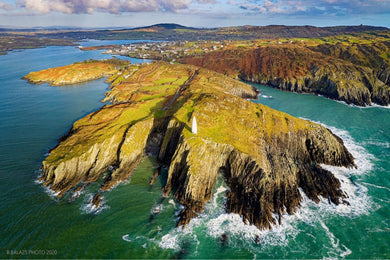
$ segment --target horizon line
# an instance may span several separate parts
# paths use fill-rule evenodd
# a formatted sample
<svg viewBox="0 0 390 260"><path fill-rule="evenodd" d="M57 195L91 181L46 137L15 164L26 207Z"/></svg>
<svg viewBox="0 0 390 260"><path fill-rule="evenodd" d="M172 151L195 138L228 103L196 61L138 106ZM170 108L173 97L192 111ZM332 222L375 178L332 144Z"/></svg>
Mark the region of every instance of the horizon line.
<svg viewBox="0 0 390 260"><path fill-rule="evenodd" d="M32 27L24 26L20 26L0 25L0 29L19 30L67 30L65 29L72 30L114 30L139 29L156 26L167 25L175 25L188 28L197 29L216 29L220 28L241 27L267 27L274 26L297 27L313 27L318 28L341 27L357 27L361 26L368 27L376 27L381 28L390 29L390 27L374 25L365 24L345 25L320 26L308 24L304 25L294 25L278 24L256 25L247 24L245 25L220 26L211 27L199 26L201 27L192 26L188 26L176 23L166 23L162 22L158 23L149 25L129 27L130 26L109 26L105 27L97 26L99 27L81 26L52 25L46 26L30 26Z"/></svg>

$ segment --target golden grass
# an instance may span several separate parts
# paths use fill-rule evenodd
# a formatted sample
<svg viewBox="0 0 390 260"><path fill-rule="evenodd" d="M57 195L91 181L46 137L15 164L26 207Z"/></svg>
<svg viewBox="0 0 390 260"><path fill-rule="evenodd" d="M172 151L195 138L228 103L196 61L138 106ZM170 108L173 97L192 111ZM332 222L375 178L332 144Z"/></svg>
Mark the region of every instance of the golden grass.
<svg viewBox="0 0 390 260"><path fill-rule="evenodd" d="M116 65L102 61L96 61L92 62L75 63L70 65L55 68L51 68L35 72L31 72L27 75L24 78L30 81L30 82L39 84L42 83L48 83L53 86L65 85L78 83L100 78L116 73L117 71Z"/></svg>

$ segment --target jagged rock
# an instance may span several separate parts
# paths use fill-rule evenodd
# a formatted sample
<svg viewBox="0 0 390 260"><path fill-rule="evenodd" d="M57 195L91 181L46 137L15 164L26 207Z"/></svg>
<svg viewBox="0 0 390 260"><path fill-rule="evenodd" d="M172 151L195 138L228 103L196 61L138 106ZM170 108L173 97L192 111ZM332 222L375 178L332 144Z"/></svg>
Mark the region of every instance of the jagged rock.
<svg viewBox="0 0 390 260"><path fill-rule="evenodd" d="M182 226L183 228L184 229L191 219L194 218L198 217L198 214L192 210L188 208L185 208L178 214L179 220L177 224L177 227Z"/></svg>
<svg viewBox="0 0 390 260"><path fill-rule="evenodd" d="M282 213L294 214L301 201L299 187L315 202L321 196L336 204L341 203L343 198L339 181L329 172L317 166L323 164L352 167L354 163L351 155L344 146L342 140L320 125L279 112L260 104L254 104L244 98L257 96L257 92L250 86L214 72L186 65L172 65L165 63L154 63L140 68L129 77L112 87L106 96L113 103L77 121L69 132L52 151L43 163L43 183L62 194L76 185L95 181L105 172L110 171L100 189L106 190L127 179L142 158L147 154L157 157L162 164L169 165L167 181L163 190L165 195L172 193L185 208L179 215L178 225L185 225L202 211L205 203L210 200L218 174L223 173L229 189L226 211L240 214L246 220L262 228L270 228L273 223L280 222ZM198 124L198 134L191 133L191 120L196 116ZM279 219L274 219L273 213L279 214Z"/></svg>
<svg viewBox="0 0 390 260"><path fill-rule="evenodd" d="M276 222L271 213L278 213L280 222L282 213L292 214L300 204L301 198L298 188L302 188L309 198L319 202L319 195L329 199L337 205L343 197L339 181L329 172L318 167L320 163L353 167L353 158L343 145L342 140L334 135L324 127L280 113L261 105L257 105L236 97L225 98L224 102L215 102L220 98L207 96L206 101L214 104L212 114L218 115L211 121L207 106L194 107L200 122L204 122L197 135L190 134L178 123L169 123L175 130L170 127L165 136L165 140L172 140L172 136L181 132L177 146L174 153L163 145L160 154L160 159L171 161L169 170L167 183L163 190L166 194L173 190L177 200L189 210L196 212L201 212L205 202L211 198L214 185L219 171L223 170L227 184L231 190L228 194L227 211L240 214L245 219L261 228L270 228L272 224ZM235 119L242 123L233 123L227 119L231 114L235 114ZM180 219L180 223L187 224L189 220ZM207 122L218 122L218 128L212 123ZM170 160L165 155L173 154ZM200 104L207 102L199 99ZM239 108L233 110L233 104ZM246 111L252 111L249 116ZM173 121L178 121L175 116Z"/></svg>
<svg viewBox="0 0 390 260"><path fill-rule="evenodd" d="M91 201L89 202L96 208L98 208L101 204L102 198L100 194L101 193L96 193L93 197Z"/></svg>

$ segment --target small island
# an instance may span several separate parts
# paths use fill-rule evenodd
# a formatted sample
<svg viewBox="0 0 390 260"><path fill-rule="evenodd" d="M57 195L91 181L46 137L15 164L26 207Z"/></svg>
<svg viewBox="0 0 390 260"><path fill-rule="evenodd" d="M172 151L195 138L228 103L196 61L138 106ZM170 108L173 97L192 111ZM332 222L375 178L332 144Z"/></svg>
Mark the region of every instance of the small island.
<svg viewBox="0 0 390 260"><path fill-rule="evenodd" d="M36 72L31 72L22 78L27 80L31 83L37 84L48 83L52 86L59 86L75 84L110 76L118 72L118 69L129 63L126 62L119 59L110 59L108 60L91 60L80 62L76 62L73 64L65 66L55 68L51 68L44 70Z"/></svg>
<svg viewBox="0 0 390 260"><path fill-rule="evenodd" d="M123 67L107 79L112 83L104 100L111 103L75 122L69 132L59 140L59 144L53 149L43 163L41 181L60 197L69 192L78 192L104 175L104 182L97 191L93 200L98 207L102 193L113 188L118 183L126 181L144 156L154 156L161 165L169 167L167 180L162 192L166 196L171 193L184 208L179 214L178 225L185 225L202 211L205 203L211 199L214 186L218 175L222 174L230 189L227 195L226 211L239 214L247 221L262 229L281 222L283 213L293 214L300 205L302 199L299 189L317 203L322 197L335 204L348 203L337 179L332 173L322 168L321 164L350 167L354 167L354 160L341 139L324 127L307 120L299 119L248 100L257 98L258 93L255 88L232 78L213 71L191 65L175 64L164 62L155 62L151 64ZM192 126L196 125L197 131L193 131ZM198 124L192 124L195 117Z"/></svg>

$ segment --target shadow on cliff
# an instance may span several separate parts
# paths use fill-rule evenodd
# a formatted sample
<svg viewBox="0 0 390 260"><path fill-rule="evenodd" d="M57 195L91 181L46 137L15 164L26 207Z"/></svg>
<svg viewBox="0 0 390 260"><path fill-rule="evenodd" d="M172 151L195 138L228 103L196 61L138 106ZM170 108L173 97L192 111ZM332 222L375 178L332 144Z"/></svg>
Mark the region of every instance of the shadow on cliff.
<svg viewBox="0 0 390 260"><path fill-rule="evenodd" d="M162 165L169 165L175 151L179 143L180 135L184 129L191 131L190 126L186 123L181 121L176 117L174 116L177 111L181 109L183 104L187 102L191 97L191 95L184 95L180 97L182 98L179 103L177 99L175 99L174 102L169 102L169 107L160 108L154 109L154 117L152 129L149 134L146 144L145 150L145 154L152 157L157 158L160 169L158 174L162 177L161 182L163 188L167 181L167 176L168 170L166 167L162 167ZM173 130L172 134L167 142L166 146L167 146L164 156L160 156L160 151L167 133L169 129ZM193 112L190 112L186 115L191 119ZM172 125L172 120L178 123L174 126L170 126L170 122ZM161 107L160 105L157 106Z"/></svg>

